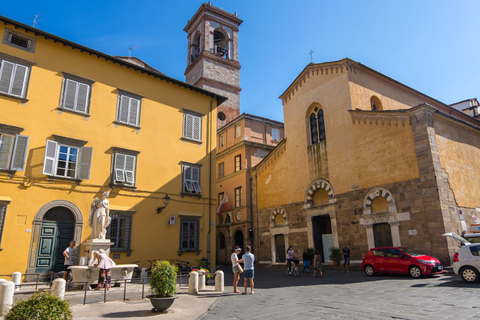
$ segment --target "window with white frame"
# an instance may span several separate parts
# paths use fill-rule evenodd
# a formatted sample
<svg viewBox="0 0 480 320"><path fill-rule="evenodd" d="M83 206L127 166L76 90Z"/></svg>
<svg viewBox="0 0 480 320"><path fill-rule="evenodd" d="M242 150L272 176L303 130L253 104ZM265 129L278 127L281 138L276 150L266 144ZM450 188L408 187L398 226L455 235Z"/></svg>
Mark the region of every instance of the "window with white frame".
<svg viewBox="0 0 480 320"><path fill-rule="evenodd" d="M241 170L241 155L238 155L234 157L234 164L235 172L237 172Z"/></svg>
<svg viewBox="0 0 480 320"><path fill-rule="evenodd" d="M200 141L202 141L202 115L189 111L185 110L184 115L184 117L183 138L191 140Z"/></svg>
<svg viewBox="0 0 480 320"><path fill-rule="evenodd" d="M28 80L29 78L30 66L22 63L18 63L14 61L7 60L2 58L2 55L0 55L1 62L0 69L0 93L19 98L25 98L26 96Z"/></svg>
<svg viewBox="0 0 480 320"><path fill-rule="evenodd" d="M120 123L125 124L132 126L139 127L140 125L140 120L141 106L142 98L138 96L128 93L120 91L118 95L117 110L117 116L116 121Z"/></svg>
<svg viewBox="0 0 480 320"><path fill-rule="evenodd" d="M200 166L191 164L182 164L183 187L183 193L191 194L195 194L197 195L201 193L200 182Z"/></svg>
<svg viewBox="0 0 480 320"><path fill-rule="evenodd" d="M132 218L132 213L119 211L110 211L111 222L107 230L107 238L111 240L114 244L111 246L112 251L129 251L131 247Z"/></svg>
<svg viewBox="0 0 480 320"><path fill-rule="evenodd" d="M179 252L190 251L199 251L199 217L181 217L180 228Z"/></svg>
<svg viewBox="0 0 480 320"><path fill-rule="evenodd" d="M279 141L280 141L280 130L276 128L272 128L272 140Z"/></svg>
<svg viewBox="0 0 480 320"><path fill-rule="evenodd" d="M114 157L113 170L113 183L116 185L135 186L136 178L136 167L137 155L132 153L127 153L123 151L115 151L113 157Z"/></svg>
<svg viewBox="0 0 480 320"><path fill-rule="evenodd" d="M224 177L224 162L220 163L218 165L218 178L220 179Z"/></svg>
<svg viewBox="0 0 480 320"><path fill-rule="evenodd" d="M219 146L222 147L224 146L225 142L225 136L223 133L221 136L220 134L219 141Z"/></svg>
<svg viewBox="0 0 480 320"><path fill-rule="evenodd" d="M72 111L84 114L88 114L89 110L91 91L93 81L85 79L66 73L64 74L61 103L60 108L70 111Z"/></svg>
<svg viewBox="0 0 480 320"><path fill-rule="evenodd" d="M235 207L241 207L242 203L242 187L237 187L239 188L235 188Z"/></svg>
<svg viewBox="0 0 480 320"><path fill-rule="evenodd" d="M28 149L29 137L17 134L9 134L0 132L0 169L7 170L24 171L26 158Z"/></svg>
<svg viewBox="0 0 480 320"><path fill-rule="evenodd" d="M73 144L60 140L59 141L47 140L44 159L43 174L56 177L76 179L90 179L90 172L93 152L93 148L81 146L87 142L80 142Z"/></svg>
<svg viewBox="0 0 480 320"><path fill-rule="evenodd" d="M235 128L235 139L239 138L241 135L241 124L238 124Z"/></svg>

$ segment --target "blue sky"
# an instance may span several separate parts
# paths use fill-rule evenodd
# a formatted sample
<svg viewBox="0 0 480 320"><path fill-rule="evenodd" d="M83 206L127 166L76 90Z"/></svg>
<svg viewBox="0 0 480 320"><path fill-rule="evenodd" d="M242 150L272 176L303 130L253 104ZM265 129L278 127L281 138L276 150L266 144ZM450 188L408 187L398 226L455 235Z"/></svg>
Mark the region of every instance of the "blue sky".
<svg viewBox="0 0 480 320"><path fill-rule="evenodd" d="M348 57L447 104L480 96L480 66L476 59L480 54L480 18L480 1L415 0L389 1L385 0L343 1L304 0L291 1L213 0L212 4L229 12L236 12L243 21L239 34L239 50L241 92L241 111L277 120L283 121L282 103L278 98L310 61L309 51L313 50L313 62L318 63L338 60ZM5 1L0 8L0 15L31 25L35 15L41 14L37 28L111 55L128 55L128 47L139 47L132 54L168 75L183 81L187 58L187 39L183 28L204 1L191 0L85 1Z"/></svg>

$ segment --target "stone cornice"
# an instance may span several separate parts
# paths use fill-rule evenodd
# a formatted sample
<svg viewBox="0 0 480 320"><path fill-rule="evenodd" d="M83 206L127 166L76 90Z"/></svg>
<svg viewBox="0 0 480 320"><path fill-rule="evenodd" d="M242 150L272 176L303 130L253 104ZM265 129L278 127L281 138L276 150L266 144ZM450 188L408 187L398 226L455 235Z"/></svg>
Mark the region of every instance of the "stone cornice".
<svg viewBox="0 0 480 320"><path fill-rule="evenodd" d="M210 60L211 62L223 64L225 66L235 69L239 70L241 67L240 63L236 60L227 59L219 57L209 51L207 50L209 49L205 49L200 52L200 54L194 62L187 66L186 71L185 69L184 75L187 75L196 65L202 61L206 60Z"/></svg>
<svg viewBox="0 0 480 320"><path fill-rule="evenodd" d="M305 67L305 68L287 89L279 98L281 98L284 104L294 96L295 94L310 77L336 74L343 73L348 71L356 73L356 69L357 63L347 58L342 60L338 61L324 63L318 64L311 63Z"/></svg>
<svg viewBox="0 0 480 320"><path fill-rule="evenodd" d="M405 124L409 124L409 115L405 113L405 110L387 111L389 110L381 111L357 110L348 110L351 115L353 124L360 123L366 124L385 125L391 126L392 125L398 126L399 125L405 126Z"/></svg>

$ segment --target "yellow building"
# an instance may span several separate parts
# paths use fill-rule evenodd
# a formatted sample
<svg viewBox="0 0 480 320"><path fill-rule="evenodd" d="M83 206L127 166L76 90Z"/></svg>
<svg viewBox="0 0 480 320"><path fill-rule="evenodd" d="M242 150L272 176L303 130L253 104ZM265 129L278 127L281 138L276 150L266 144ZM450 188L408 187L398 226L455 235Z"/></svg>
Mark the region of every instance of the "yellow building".
<svg viewBox="0 0 480 320"><path fill-rule="evenodd" d="M61 253L72 239L76 240L75 265L86 254L80 245L90 237L89 217L91 202L105 191L109 191L111 222L107 235L114 243L110 254L118 264L139 261L140 267L148 267L150 259L181 259L195 265L202 256L215 263L215 227L211 224L215 219L216 204L215 185L216 108L226 98L205 90L171 78L135 60L130 62L91 49L1 16L0 64L0 274L23 273L41 273L62 268L63 260ZM163 200L169 198L171 202L166 206Z"/></svg>
<svg viewBox="0 0 480 320"><path fill-rule="evenodd" d="M480 181L477 176L480 165L480 122L464 113L398 82L366 66L348 59L338 61L308 65L280 97L283 103L286 138L253 170L254 203L253 220L259 222L254 230L254 244L259 261L270 264L283 263L286 249L291 245L298 254L308 247L318 249L325 260L329 261L329 247L347 244L351 248L353 260L359 263L369 248L381 246L408 246L448 262L455 252L456 244L441 235L447 232L464 232L480 212Z"/></svg>

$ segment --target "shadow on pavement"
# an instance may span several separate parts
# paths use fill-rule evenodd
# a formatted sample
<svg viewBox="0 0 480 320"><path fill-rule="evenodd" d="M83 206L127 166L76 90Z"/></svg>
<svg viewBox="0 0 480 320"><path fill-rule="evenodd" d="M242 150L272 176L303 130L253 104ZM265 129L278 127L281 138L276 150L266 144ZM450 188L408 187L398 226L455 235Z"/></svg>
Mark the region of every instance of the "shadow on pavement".
<svg viewBox="0 0 480 320"><path fill-rule="evenodd" d="M102 317L105 318L134 318L147 317L151 317L157 314L160 315L163 313L157 312L155 313L149 310L150 311L143 310L139 310L141 311L126 311L118 312L103 314Z"/></svg>
<svg viewBox="0 0 480 320"><path fill-rule="evenodd" d="M359 283L383 281L387 282L390 280L410 281L415 282L412 287L438 286L465 287L470 287L473 285L465 282L455 275L446 274L417 278L412 278L411 276L402 274L377 274L371 277L367 276L361 271L352 271L349 273L343 273L337 270L328 270L324 271L324 277L313 277L313 273L303 273L298 277L288 276L284 270L276 269L256 268L255 271L255 288L264 289L288 287L330 285L347 285L355 283ZM225 273L225 278L226 294L228 294L233 284L233 273L228 270ZM243 288L244 282L243 274L238 284L239 289ZM419 285L418 281L424 282Z"/></svg>

